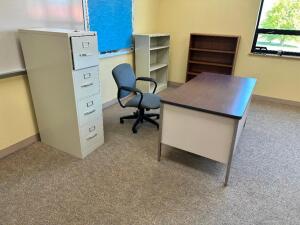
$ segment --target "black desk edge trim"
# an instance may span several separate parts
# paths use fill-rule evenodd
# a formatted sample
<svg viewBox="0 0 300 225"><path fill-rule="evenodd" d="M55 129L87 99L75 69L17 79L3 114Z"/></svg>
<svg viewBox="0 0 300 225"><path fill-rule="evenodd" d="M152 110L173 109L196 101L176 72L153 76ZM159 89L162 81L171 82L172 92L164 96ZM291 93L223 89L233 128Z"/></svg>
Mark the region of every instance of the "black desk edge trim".
<svg viewBox="0 0 300 225"><path fill-rule="evenodd" d="M238 120L242 119L242 116L231 115L229 114L217 112L205 109L199 108L194 107L180 104L172 102L170 102L165 100L161 100L161 103L167 104L180 107L193 110L203 112L212 114L225 117L234 119L238 119Z"/></svg>

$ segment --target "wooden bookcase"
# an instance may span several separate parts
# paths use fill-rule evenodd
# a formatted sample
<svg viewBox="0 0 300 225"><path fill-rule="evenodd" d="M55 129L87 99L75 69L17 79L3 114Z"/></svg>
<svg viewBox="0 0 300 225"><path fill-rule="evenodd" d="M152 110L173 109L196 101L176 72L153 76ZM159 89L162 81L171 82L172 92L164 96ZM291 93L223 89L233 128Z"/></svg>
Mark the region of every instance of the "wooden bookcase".
<svg viewBox="0 0 300 225"><path fill-rule="evenodd" d="M199 34L191 34L190 37L189 53L188 56L187 69L186 82L203 72L210 72L231 75L233 74L240 37L238 36L215 35Z"/></svg>
<svg viewBox="0 0 300 225"><path fill-rule="evenodd" d="M136 77L150 77L154 79L158 84L156 92L159 92L167 88L168 76L169 52L170 39L170 35L166 34L135 34L135 59ZM147 82L138 82L138 88L145 92L152 92L154 88L153 83Z"/></svg>

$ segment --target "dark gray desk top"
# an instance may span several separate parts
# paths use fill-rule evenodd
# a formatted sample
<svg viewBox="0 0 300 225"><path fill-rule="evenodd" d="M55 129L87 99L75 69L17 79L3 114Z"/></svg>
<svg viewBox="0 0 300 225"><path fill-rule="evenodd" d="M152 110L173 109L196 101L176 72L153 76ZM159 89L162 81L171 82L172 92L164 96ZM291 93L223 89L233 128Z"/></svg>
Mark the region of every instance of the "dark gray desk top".
<svg viewBox="0 0 300 225"><path fill-rule="evenodd" d="M163 92L161 96L161 102L164 103L191 109L210 113L232 118L239 119L243 117L247 106L250 100L256 83L256 79L210 73L202 73L190 81L175 89Z"/></svg>

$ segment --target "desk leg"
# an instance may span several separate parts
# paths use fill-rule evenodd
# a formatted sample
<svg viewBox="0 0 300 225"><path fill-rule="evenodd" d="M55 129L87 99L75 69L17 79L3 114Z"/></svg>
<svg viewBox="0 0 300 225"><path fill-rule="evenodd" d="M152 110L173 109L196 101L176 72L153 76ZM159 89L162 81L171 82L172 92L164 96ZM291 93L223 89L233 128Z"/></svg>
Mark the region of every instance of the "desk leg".
<svg viewBox="0 0 300 225"><path fill-rule="evenodd" d="M159 143L158 149L158 153L157 158L158 156L157 160L160 161L161 159L161 143Z"/></svg>
<svg viewBox="0 0 300 225"><path fill-rule="evenodd" d="M164 104L162 103L161 102L160 113L160 123L159 130L158 145L158 151L157 160L160 161L161 157L161 151L162 143L161 145L162 133L162 129L163 113L163 108Z"/></svg>
<svg viewBox="0 0 300 225"><path fill-rule="evenodd" d="M224 186L227 186L229 178L231 166L233 155L235 147L235 144L237 140L237 134L238 130L239 120L235 120L234 127L235 125L234 129L234 133L232 139L231 148L228 161L226 170L226 174L225 179Z"/></svg>
<svg viewBox="0 0 300 225"><path fill-rule="evenodd" d="M247 118L246 117L243 127L245 128L247 122Z"/></svg>

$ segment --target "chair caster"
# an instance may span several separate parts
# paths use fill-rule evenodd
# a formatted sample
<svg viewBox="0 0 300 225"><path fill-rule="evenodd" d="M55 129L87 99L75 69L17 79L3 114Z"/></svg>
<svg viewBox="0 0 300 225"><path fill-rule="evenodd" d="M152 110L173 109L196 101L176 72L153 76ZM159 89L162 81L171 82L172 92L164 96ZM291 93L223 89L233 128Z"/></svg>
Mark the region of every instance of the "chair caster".
<svg viewBox="0 0 300 225"><path fill-rule="evenodd" d="M123 124L124 124L124 120L122 119L120 119L120 123Z"/></svg>
<svg viewBox="0 0 300 225"><path fill-rule="evenodd" d="M133 128L132 131L135 135L137 133L137 129Z"/></svg>

